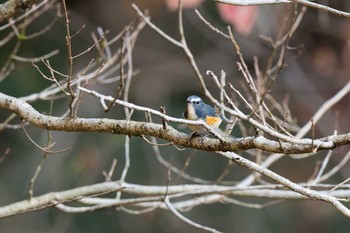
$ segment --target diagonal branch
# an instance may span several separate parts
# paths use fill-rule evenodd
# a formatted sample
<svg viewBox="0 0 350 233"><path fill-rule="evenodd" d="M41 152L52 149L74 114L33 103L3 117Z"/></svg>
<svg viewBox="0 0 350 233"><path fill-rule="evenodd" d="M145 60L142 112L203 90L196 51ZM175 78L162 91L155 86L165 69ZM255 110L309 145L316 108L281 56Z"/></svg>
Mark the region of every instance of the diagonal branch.
<svg viewBox="0 0 350 233"><path fill-rule="evenodd" d="M219 153L229 159L233 160L239 164L257 172L260 173L281 184L287 188L293 191L301 194L310 198L311 199L323 201L331 204L337 209L345 215L345 216L350 217L350 210L345 206L336 198L327 194L323 194L308 188L303 187L281 176L266 168L248 160L234 153L230 153L226 152L227 153Z"/></svg>

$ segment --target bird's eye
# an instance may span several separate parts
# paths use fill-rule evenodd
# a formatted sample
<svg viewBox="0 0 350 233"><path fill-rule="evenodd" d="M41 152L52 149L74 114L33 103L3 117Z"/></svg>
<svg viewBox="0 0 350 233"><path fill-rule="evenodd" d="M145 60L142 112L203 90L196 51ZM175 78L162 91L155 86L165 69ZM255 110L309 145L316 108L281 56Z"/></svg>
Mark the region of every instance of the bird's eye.
<svg viewBox="0 0 350 233"><path fill-rule="evenodd" d="M193 102L197 105L199 105L200 102L198 101Z"/></svg>

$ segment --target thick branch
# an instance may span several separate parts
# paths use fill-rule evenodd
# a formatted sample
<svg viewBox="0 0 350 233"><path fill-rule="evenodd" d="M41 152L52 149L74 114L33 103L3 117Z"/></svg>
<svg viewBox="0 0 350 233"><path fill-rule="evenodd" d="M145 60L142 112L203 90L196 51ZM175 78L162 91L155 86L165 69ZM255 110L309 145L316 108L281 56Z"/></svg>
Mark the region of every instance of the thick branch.
<svg viewBox="0 0 350 233"><path fill-rule="evenodd" d="M321 150L332 149L345 144L350 144L350 133L313 140L309 139L302 139L301 144L297 144L288 142L281 142L268 139L262 136L238 138L230 138L224 141L207 137L188 139L188 135L178 131L170 126L165 130L161 124L142 122L127 120L118 120L103 118L76 118L72 119L50 116L39 113L29 104L19 99L0 93L0 108L5 108L15 113L24 120L38 127L50 130L65 131L73 132L77 131L100 132L106 132L125 135L137 136L141 136L145 135L158 137L183 146L208 151L236 151L252 149L259 149L270 152L279 153L306 153L315 152Z"/></svg>
<svg viewBox="0 0 350 233"><path fill-rule="evenodd" d="M4 3L0 4L0 22L7 20L22 11L28 8L33 4L36 3L36 0L9 0Z"/></svg>
<svg viewBox="0 0 350 233"><path fill-rule="evenodd" d="M40 196L34 197L30 200L26 200L0 207L0 218L7 217L52 206L77 200L82 203L90 206L86 207L81 207L83 212L89 211L93 209L101 209L116 206L130 205L142 207L151 207L167 209L166 205L161 200L164 195L177 195L186 196L201 195L197 199L203 201L197 202L196 198L174 202L173 205L176 209L181 210L203 204L204 199L205 203L212 202L210 203L220 202L223 198L215 198L209 201L210 197L217 197L218 194L223 195L229 195L237 197L263 198L274 199L306 200L310 198L289 190L283 190L275 189L280 186L265 187L258 187L239 188L230 186L210 185L200 185L196 184L192 185L152 186L127 183L122 184L118 180L114 182L105 182L58 192L52 192ZM119 200L114 198L100 198L96 196L116 191L120 190L121 192L136 195L143 196L143 198L139 197ZM339 198L350 198L350 192L347 188L340 190L336 190L331 193L332 197ZM317 191L321 195L326 195L328 191Z"/></svg>

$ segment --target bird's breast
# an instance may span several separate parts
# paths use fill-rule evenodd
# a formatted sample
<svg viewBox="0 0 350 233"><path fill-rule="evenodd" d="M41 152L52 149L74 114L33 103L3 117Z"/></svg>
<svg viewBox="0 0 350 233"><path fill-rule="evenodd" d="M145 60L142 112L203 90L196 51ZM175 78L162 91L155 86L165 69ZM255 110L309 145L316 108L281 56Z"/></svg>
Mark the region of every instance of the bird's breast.
<svg viewBox="0 0 350 233"><path fill-rule="evenodd" d="M186 110L184 115L186 119L193 120L198 120L198 116L196 114L194 107L189 103L187 103L187 105Z"/></svg>

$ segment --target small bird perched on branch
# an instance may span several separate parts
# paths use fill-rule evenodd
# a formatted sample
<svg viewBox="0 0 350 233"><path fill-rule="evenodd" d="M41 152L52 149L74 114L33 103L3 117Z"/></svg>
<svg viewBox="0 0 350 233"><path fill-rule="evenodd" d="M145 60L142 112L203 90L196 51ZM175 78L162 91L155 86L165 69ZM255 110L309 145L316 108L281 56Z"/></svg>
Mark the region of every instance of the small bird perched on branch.
<svg viewBox="0 0 350 233"><path fill-rule="evenodd" d="M216 109L209 105L203 102L201 98L195 95L193 95L188 97L186 101L187 103L185 111L183 114L183 117L188 120L202 120L208 125L214 129L218 128L222 121L222 120L219 113ZM194 131L194 132L193 136L197 135L201 135L202 136L208 134L208 132L203 126L197 125L188 125L188 127Z"/></svg>

